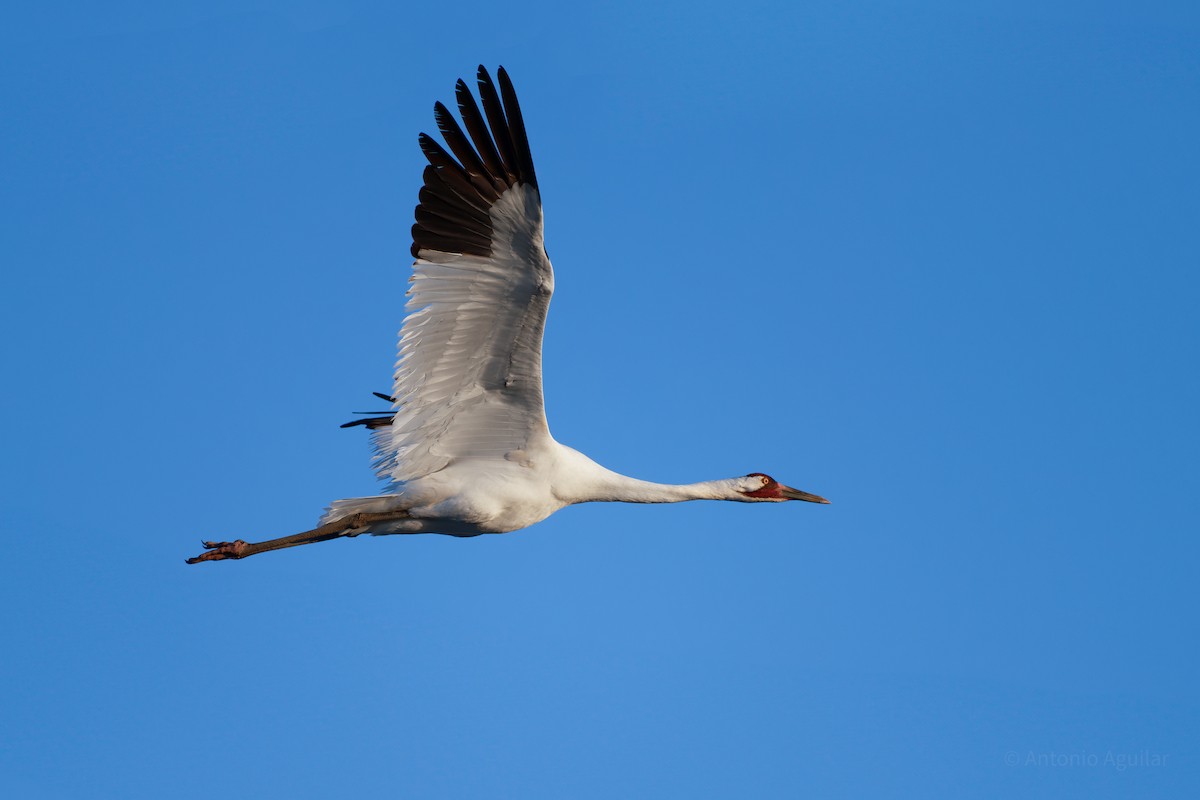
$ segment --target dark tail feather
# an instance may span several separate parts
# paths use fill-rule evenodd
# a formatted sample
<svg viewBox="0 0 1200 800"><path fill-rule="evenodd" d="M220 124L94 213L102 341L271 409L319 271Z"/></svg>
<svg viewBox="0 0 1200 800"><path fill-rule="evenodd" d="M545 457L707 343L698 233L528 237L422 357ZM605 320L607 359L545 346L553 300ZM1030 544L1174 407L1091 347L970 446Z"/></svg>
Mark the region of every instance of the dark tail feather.
<svg viewBox="0 0 1200 800"><path fill-rule="evenodd" d="M361 425L364 425L371 429L374 429L391 425L393 419L390 415L383 417L372 417L354 420L340 425L341 428L348 428Z"/></svg>

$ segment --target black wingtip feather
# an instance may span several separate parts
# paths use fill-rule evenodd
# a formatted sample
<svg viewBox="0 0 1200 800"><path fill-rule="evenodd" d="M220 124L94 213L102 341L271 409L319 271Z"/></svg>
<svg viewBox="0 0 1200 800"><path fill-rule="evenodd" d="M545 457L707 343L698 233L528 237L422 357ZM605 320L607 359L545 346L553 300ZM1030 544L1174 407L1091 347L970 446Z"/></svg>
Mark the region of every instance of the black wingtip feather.
<svg viewBox="0 0 1200 800"><path fill-rule="evenodd" d="M477 83L483 108L510 183L514 184L520 181L520 169L512 134L498 93L487 70L480 65L477 75Z"/></svg>
<svg viewBox="0 0 1200 800"><path fill-rule="evenodd" d="M456 84L455 94L461 117L493 185L502 191L506 187L504 167L481 112L465 82L460 78Z"/></svg>
<svg viewBox="0 0 1200 800"><path fill-rule="evenodd" d="M521 181L537 188L537 182L532 157L522 114L513 85L505 69L501 66L496 70L508 123L512 134L520 171Z"/></svg>
<svg viewBox="0 0 1200 800"><path fill-rule="evenodd" d="M497 71L499 90L484 66L479 65L477 76L482 112L464 81L457 80L455 94L466 133L444 104L437 102L434 109L435 120L449 150L422 132L418 142L430 165L424 172L425 185L417 207L411 251L416 258L423 249L483 256L491 255L492 226L488 209L509 188L521 184L537 188L536 176L523 119L511 80L502 66Z"/></svg>

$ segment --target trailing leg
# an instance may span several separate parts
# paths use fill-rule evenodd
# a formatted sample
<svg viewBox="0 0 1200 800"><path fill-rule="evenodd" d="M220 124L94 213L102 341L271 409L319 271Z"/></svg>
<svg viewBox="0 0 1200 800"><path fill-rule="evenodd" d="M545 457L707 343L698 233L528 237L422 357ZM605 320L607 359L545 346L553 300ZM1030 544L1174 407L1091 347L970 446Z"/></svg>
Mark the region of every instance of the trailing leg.
<svg viewBox="0 0 1200 800"><path fill-rule="evenodd" d="M288 536L256 543L249 543L242 540L231 542L201 542L207 551L196 557L187 559L188 564L227 559L240 559L263 552L334 539L345 535L350 531L378 522L392 521L409 518L406 511L399 510L384 512L359 512L322 525L312 530Z"/></svg>

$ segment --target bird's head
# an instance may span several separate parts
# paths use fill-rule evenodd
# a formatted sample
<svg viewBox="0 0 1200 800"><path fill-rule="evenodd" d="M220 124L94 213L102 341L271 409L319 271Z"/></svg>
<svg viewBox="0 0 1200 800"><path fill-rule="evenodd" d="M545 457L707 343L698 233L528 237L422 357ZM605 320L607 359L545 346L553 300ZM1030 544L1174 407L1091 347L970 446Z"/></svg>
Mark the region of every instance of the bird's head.
<svg viewBox="0 0 1200 800"><path fill-rule="evenodd" d="M736 491L742 497L736 498L748 502L780 502L790 500L799 500L816 503L825 504L831 502L822 497L786 486L767 475L762 473L752 473L742 478L734 479L738 484Z"/></svg>

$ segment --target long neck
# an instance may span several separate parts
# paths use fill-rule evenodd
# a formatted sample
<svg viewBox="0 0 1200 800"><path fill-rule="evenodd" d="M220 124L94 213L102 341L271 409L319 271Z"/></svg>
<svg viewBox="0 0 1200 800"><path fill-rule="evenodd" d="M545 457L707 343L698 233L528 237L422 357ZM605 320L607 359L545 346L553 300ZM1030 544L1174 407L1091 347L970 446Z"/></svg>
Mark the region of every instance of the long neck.
<svg viewBox="0 0 1200 800"><path fill-rule="evenodd" d="M589 460L590 467L577 483L566 490L570 503L595 502L669 503L703 499L718 500L730 499L729 480L721 480L679 485L655 483L632 478L610 471Z"/></svg>

